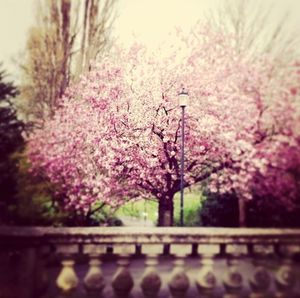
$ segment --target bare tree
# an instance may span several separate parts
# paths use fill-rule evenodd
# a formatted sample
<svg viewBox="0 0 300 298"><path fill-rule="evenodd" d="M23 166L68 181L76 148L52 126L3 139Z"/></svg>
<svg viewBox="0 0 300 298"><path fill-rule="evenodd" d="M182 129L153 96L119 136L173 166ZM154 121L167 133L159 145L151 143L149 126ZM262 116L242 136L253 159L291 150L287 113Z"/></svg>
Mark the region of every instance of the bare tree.
<svg viewBox="0 0 300 298"><path fill-rule="evenodd" d="M299 33L292 27L289 22L290 12L287 7L279 9L278 6L279 3L274 1L270 2L262 1L232 0L225 0L218 11L210 12L208 19L222 30L226 30L234 35L235 46L238 52L248 53L250 59L255 59L256 55L263 53L267 54L277 61L277 66L288 65L298 55L297 48L300 43Z"/></svg>
<svg viewBox="0 0 300 298"><path fill-rule="evenodd" d="M76 79L81 73L89 68L90 60L95 59L102 53L109 44L109 33L113 20L113 8L114 0L80 0L76 1L66 0L47 0L37 2L36 19L36 24L30 29L27 41L24 63L21 65L22 69L21 84L21 108L22 114L26 116L27 120L33 121L37 125L42 125L46 116L52 116L60 98L71 79Z"/></svg>
<svg viewBox="0 0 300 298"><path fill-rule="evenodd" d="M89 68L90 64L90 60L96 58L106 49L109 44L109 34L114 17L113 16L113 8L114 2L110 0L99 2L99 0L85 0L84 15L83 24L83 28L81 36L81 44L79 56L77 61L76 70L76 74L77 76L81 73Z"/></svg>

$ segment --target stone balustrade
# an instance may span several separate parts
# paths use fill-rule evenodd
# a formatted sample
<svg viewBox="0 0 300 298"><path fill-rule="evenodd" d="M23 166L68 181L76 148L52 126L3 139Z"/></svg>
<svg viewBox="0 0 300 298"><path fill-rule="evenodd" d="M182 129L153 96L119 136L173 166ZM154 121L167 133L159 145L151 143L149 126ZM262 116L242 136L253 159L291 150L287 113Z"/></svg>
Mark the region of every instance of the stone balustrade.
<svg viewBox="0 0 300 298"><path fill-rule="evenodd" d="M247 297L253 298L276 297L284 298L300 297L300 230L284 229L238 229L216 228L148 228L112 227L78 228L0 227L0 298L85 297L220 297L228 298Z"/></svg>

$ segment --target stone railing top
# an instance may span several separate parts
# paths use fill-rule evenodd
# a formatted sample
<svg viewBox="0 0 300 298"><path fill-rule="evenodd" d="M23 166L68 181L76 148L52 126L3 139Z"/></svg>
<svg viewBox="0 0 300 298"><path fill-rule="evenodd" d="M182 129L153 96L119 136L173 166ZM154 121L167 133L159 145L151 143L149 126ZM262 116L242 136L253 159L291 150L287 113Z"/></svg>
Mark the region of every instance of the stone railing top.
<svg viewBox="0 0 300 298"><path fill-rule="evenodd" d="M189 227L115 227L66 227L62 228L54 227L14 227L2 226L0 229L0 246L5 243L26 241L42 243L63 243L98 244L117 243L130 244L137 243L135 244L178 243L190 244L194 243L217 244L292 244L300 245L300 229L270 229L248 228L201 228L197 227L193 228Z"/></svg>

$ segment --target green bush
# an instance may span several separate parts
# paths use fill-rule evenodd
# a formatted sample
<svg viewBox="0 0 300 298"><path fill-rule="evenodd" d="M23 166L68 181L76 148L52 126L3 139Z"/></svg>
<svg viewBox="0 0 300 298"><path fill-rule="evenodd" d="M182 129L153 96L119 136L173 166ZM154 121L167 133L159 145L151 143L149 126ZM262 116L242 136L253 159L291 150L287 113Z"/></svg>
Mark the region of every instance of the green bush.
<svg viewBox="0 0 300 298"><path fill-rule="evenodd" d="M122 220L118 218L115 214L115 209L113 209L110 207L106 205L104 205L103 208L102 208L96 212L91 216L89 222L90 220L89 225L96 226L121 226L123 225ZM97 207L97 203L95 207L96 209Z"/></svg>
<svg viewBox="0 0 300 298"><path fill-rule="evenodd" d="M246 202L246 225L249 227L276 227L280 228L289 227L300 227L300 205L290 210L283 204L285 203L279 201L274 198L267 198L255 197L251 200ZM233 195L224 195L212 194L206 191L206 198L200 211L200 225L203 226L228 227L239 227L239 216L238 199Z"/></svg>
<svg viewBox="0 0 300 298"><path fill-rule="evenodd" d="M282 202L277 199L271 197L265 198L259 198L257 197L247 203L247 220L248 226L255 227L276 227L280 228L289 227L293 228L300 227L300 205L295 205L294 208L290 209Z"/></svg>
<svg viewBox="0 0 300 298"><path fill-rule="evenodd" d="M223 196L206 192L206 197L203 201L202 207L199 214L200 218L199 225L203 226L226 227L239 227L239 220L238 201L236 197L227 195L223 195Z"/></svg>
<svg viewBox="0 0 300 298"><path fill-rule="evenodd" d="M24 150L23 151L15 152L12 157L17 165L17 168L15 173L17 190L16 191L14 203L10 208L11 209L10 216L11 216L10 223L20 225L36 225L45 226L50 225L59 226L63 226L70 216L67 212L62 211L62 210L53 199L52 194L54 188L50 183L38 177L34 177L28 172L29 166Z"/></svg>

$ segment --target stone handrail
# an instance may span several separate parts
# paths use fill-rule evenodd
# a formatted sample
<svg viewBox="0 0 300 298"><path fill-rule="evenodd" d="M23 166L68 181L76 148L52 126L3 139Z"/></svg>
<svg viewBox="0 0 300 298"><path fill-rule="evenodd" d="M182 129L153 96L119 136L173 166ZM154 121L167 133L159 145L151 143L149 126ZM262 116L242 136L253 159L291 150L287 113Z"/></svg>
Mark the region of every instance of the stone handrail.
<svg viewBox="0 0 300 298"><path fill-rule="evenodd" d="M0 261L10 267L8 258L18 260L14 269L21 288L23 283L22 296L18 293L1 296L0 290L0 297L50 297L49 291L60 297L78 291L82 297L129 297L164 297L185 297L224 297L228 298L243 297L259 298L272 296L291 298L300 293L297 278L299 273L300 229L243 229L221 228L184 228L170 227L166 228L106 227L76 228L32 227L0 227ZM111 262L118 265L110 282L104 281ZM57 277L52 276L51 259L59 263L61 268ZM83 280L78 277L77 270L83 264L87 267ZM135 265L135 260L139 260L139 268L132 270L139 273L135 277L129 268ZM171 273L162 267L171 268Z"/></svg>

